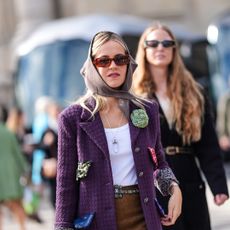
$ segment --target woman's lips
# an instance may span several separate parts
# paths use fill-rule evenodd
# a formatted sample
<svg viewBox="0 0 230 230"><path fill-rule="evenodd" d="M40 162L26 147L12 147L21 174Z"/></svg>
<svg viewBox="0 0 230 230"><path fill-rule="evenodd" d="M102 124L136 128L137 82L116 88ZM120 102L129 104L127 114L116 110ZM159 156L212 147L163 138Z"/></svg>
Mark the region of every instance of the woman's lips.
<svg viewBox="0 0 230 230"><path fill-rule="evenodd" d="M116 78L120 76L120 74L118 73L112 73L107 76L109 77Z"/></svg>
<svg viewBox="0 0 230 230"><path fill-rule="evenodd" d="M165 57L165 55L163 54L157 54L155 57L159 59L164 59Z"/></svg>

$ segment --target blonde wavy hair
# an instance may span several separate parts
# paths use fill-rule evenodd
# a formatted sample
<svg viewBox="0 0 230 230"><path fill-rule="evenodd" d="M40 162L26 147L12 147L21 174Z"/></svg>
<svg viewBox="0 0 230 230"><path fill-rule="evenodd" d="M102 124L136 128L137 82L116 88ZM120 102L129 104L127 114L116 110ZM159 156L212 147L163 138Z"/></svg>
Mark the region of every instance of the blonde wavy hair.
<svg viewBox="0 0 230 230"><path fill-rule="evenodd" d="M186 68L183 62L179 53L178 45L175 45L173 52L173 58L172 62L169 66L169 74L167 83L168 85L168 96L171 100L174 113L174 119L176 131L181 135L184 144L189 144L193 141L198 141L201 137L201 129L203 121L204 107L204 98L201 92L201 87L194 79L192 75ZM139 41L136 57L136 59L138 66L134 74L133 89L136 94L145 97L152 98L155 91L156 87L152 79L148 66L149 65L146 59L146 55L144 43L148 34L155 30L160 29L166 31L173 40L176 41L176 38L168 27L164 25L158 23L147 28L143 33Z"/></svg>

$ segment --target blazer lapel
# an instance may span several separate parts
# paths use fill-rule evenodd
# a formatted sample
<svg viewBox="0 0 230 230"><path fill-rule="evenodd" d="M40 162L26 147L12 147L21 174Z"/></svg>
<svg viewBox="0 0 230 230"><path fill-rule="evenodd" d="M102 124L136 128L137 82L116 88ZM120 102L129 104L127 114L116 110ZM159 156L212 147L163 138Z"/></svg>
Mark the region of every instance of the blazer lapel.
<svg viewBox="0 0 230 230"><path fill-rule="evenodd" d="M140 130L140 128L138 128L133 125L131 120L129 120L130 133L131 139L131 143L133 147L138 137Z"/></svg>
<svg viewBox="0 0 230 230"><path fill-rule="evenodd" d="M109 153L107 142L105 134L104 129L99 113L96 113L94 117L94 118L88 120L80 123L80 126L94 143L95 143L105 155L108 155ZM84 118L84 115L83 116Z"/></svg>
<svg viewBox="0 0 230 230"><path fill-rule="evenodd" d="M103 153L107 156L109 155L109 152L106 138L103 125L100 117L99 113L96 113L94 117L89 119L90 115L88 111L84 110L83 111L81 117L82 123L81 121L80 126L94 143L98 146ZM140 128L134 126L130 118L129 119L129 124L131 140L132 146L134 146L140 132ZM136 108L134 104L130 103L130 112L132 112ZM92 107L95 105L91 105Z"/></svg>
<svg viewBox="0 0 230 230"><path fill-rule="evenodd" d="M129 116L129 121L130 133L132 146L134 146L134 144L136 141L140 131L140 128L137 127L133 125L133 124L130 117ZM133 104L130 103L130 115L134 109L136 109Z"/></svg>

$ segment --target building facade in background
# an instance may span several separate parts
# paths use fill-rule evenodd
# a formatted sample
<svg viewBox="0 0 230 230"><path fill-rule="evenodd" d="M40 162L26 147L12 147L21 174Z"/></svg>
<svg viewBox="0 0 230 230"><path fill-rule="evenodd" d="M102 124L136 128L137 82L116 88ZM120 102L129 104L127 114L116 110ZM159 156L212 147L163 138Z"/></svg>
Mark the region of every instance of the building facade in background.
<svg viewBox="0 0 230 230"><path fill-rule="evenodd" d="M14 92L13 88L14 84L14 76L15 64L14 57L15 47L30 35L37 27L45 22L50 21L54 19L72 16L89 14L93 13L122 14L127 14L144 17L154 20L159 20L165 23L177 23L182 25L197 33L205 34L208 26L214 18L225 10L230 8L230 4L229 0L176 0L172 1L166 0L140 0L117 0L111 1L107 4L101 0L28 0L0 0L0 87L0 103L8 105L12 102Z"/></svg>

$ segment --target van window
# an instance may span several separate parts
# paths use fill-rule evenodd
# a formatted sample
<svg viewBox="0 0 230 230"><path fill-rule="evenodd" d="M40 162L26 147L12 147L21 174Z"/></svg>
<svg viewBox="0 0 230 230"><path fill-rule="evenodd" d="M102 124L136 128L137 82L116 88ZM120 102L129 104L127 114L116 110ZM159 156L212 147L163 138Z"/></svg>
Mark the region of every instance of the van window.
<svg viewBox="0 0 230 230"><path fill-rule="evenodd" d="M63 103L67 104L74 101L79 96L83 94L85 88L83 79L79 71L85 60L88 52L89 42L83 40L75 39L76 40L58 41L54 42L54 43L38 47L28 54L20 57L19 66L18 68L16 89L17 93L18 101L28 116L28 122L31 123L34 109L33 106L37 98L43 95L48 95Z"/></svg>

